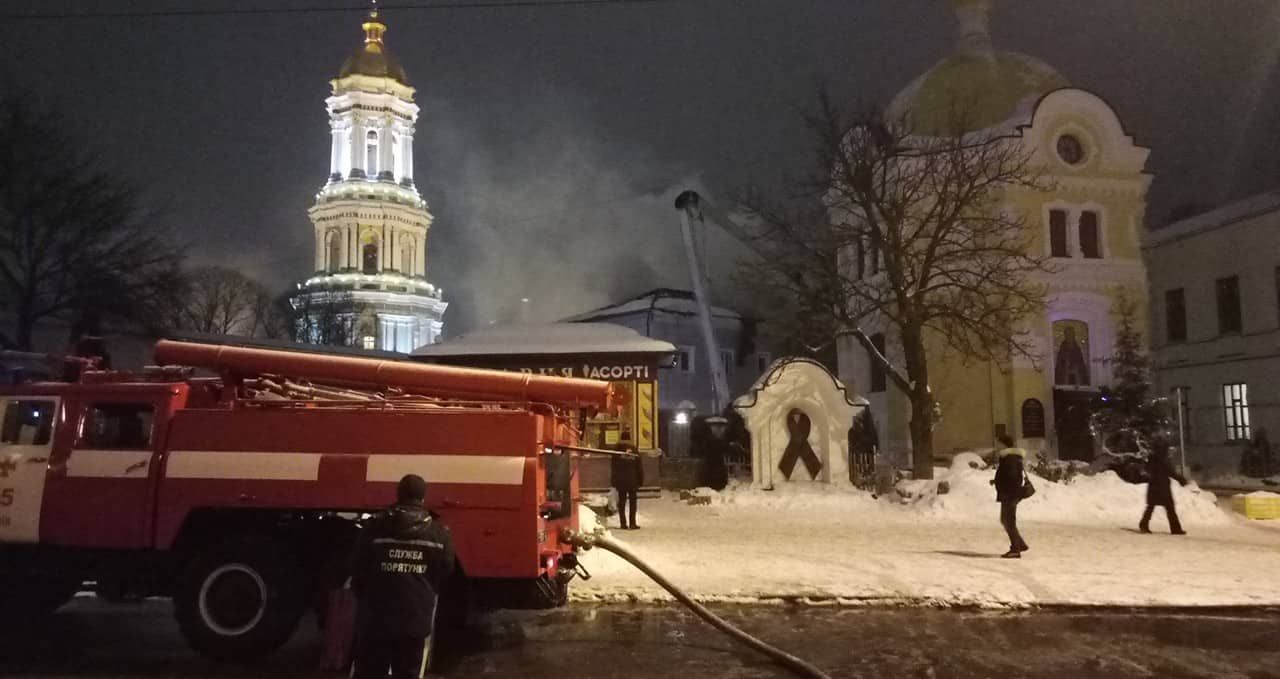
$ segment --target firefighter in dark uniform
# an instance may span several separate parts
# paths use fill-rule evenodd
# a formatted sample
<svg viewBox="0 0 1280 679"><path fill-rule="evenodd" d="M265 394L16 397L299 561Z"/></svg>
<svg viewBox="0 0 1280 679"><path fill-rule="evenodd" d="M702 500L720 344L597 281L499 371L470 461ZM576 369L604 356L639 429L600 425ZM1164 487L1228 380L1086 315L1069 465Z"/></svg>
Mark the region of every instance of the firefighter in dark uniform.
<svg viewBox="0 0 1280 679"><path fill-rule="evenodd" d="M621 529L638 529L636 513L637 509L637 492L644 482L644 474L641 460L634 445L632 445L630 432L623 431L614 450L627 455L615 455L611 461L611 484L617 490ZM630 521L628 521L628 508L630 513Z"/></svg>
<svg viewBox="0 0 1280 679"><path fill-rule="evenodd" d="M454 567L454 553L448 529L424 507L427 488L423 477L410 474L398 481L396 504L375 516L362 532L357 549L351 586L357 598L357 635L352 676L356 679L373 679L421 677L429 665L430 643L440 587Z"/></svg>

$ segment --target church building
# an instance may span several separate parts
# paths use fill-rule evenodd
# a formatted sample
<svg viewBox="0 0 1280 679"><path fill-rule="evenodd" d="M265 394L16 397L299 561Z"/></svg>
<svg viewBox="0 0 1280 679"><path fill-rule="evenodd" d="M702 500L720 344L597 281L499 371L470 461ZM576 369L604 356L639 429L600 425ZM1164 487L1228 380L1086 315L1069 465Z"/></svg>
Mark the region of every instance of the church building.
<svg viewBox="0 0 1280 679"><path fill-rule="evenodd" d="M1033 56L996 49L988 26L992 0L951 0L959 28L955 50L905 87L886 110L891 118L907 119L916 131L936 134L952 125L956 101L973 102L966 111L969 132L997 135L1023 147L1052 190L1046 192L1012 187L1002 195L1002 209L1014 211L1033 232L1032 246L1051 259L1055 273L1042 274L1048 293L1043 311L1023 321L1035 342L1039 360L1019 359L999 364L966 359L935 338L928 348L930 383L943 416L933 432L936 453L992 447L995 436L1007 432L1023 445L1066 459L1090 459L1094 451L1088 425L1088 404L1100 386L1110 384L1117 323L1116 302L1121 295L1136 303L1136 324L1146 338L1146 277L1139 244L1151 175L1144 172L1149 150L1135 144L1112 108L1099 95L1072 85L1062 73ZM856 341L847 338L839 346L841 378L868 398L888 460L905 465L910 458L910 401L882 373ZM873 337L896 365L903 364L891 330Z"/></svg>
<svg viewBox="0 0 1280 679"><path fill-rule="evenodd" d="M434 218L414 184L413 139L419 109L405 71L388 51L383 40L387 29L374 10L363 25L365 44L343 64L326 102L330 123L331 147L329 177L308 213L314 228L314 274L300 286L292 302L301 319L299 336L306 341L406 353L440 338L446 306L441 291L426 279L427 234Z"/></svg>

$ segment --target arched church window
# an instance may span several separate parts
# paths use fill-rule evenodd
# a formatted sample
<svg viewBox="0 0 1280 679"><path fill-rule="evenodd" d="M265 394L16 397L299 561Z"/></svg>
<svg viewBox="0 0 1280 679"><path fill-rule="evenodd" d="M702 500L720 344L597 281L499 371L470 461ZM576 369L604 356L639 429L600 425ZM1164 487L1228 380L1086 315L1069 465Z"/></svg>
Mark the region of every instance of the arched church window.
<svg viewBox="0 0 1280 679"><path fill-rule="evenodd" d="M330 230L326 237L326 258L325 269L329 272L338 272L341 268L341 241L337 230Z"/></svg>
<svg viewBox="0 0 1280 679"><path fill-rule="evenodd" d="M414 275L414 268L416 254L412 238L404 238L401 242L401 272L405 275Z"/></svg>
<svg viewBox="0 0 1280 679"><path fill-rule="evenodd" d="M369 130L366 135L366 174L371 178L377 175L379 171L378 162L379 137L376 130Z"/></svg>
<svg viewBox="0 0 1280 679"><path fill-rule="evenodd" d="M364 245L362 251L362 271L366 274L375 274L379 272L379 250L377 242L369 242Z"/></svg>
<svg viewBox="0 0 1280 679"><path fill-rule="evenodd" d="M1089 362L1089 332L1088 325L1079 320L1063 320L1054 322L1052 326L1054 347L1054 384L1064 386L1087 386L1091 385Z"/></svg>

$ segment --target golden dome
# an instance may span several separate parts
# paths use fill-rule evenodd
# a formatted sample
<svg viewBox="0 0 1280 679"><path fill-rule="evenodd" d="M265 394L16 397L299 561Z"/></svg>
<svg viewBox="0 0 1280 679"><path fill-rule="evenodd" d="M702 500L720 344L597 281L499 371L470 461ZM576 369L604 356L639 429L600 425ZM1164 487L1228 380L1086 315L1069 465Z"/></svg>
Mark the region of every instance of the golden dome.
<svg viewBox="0 0 1280 679"><path fill-rule="evenodd" d="M378 12L375 10L370 12L368 21L361 25L366 35L364 46L344 62L339 74L339 79L355 74L392 79L404 85L410 85L407 75L399 63L389 52L384 45L383 37L388 27L378 20Z"/></svg>
<svg viewBox="0 0 1280 679"><path fill-rule="evenodd" d="M994 50L988 29L991 0L952 0L959 27L956 53L943 59L903 89L892 101L887 112L892 118L905 117L915 131L925 134L950 134L957 123L962 123L966 131L980 130L1029 116L1035 104L1048 92L1069 86L1067 79L1043 61L1021 53Z"/></svg>

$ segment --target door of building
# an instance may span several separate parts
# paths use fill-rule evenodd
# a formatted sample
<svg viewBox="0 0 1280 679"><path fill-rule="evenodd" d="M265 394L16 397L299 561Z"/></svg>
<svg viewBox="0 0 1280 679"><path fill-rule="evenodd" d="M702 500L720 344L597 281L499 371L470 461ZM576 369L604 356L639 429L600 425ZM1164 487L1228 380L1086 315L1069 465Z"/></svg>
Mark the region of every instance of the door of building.
<svg viewBox="0 0 1280 679"><path fill-rule="evenodd" d="M1092 461L1094 456L1094 444L1089 424L1090 405L1093 395L1093 391L1073 389L1054 389L1054 416L1059 458L1065 460Z"/></svg>

